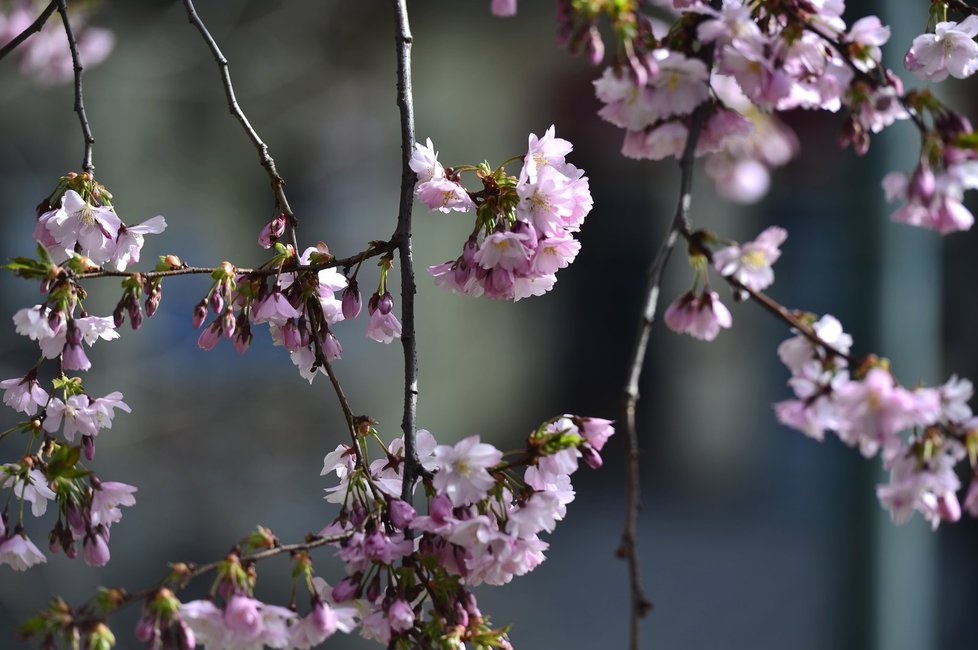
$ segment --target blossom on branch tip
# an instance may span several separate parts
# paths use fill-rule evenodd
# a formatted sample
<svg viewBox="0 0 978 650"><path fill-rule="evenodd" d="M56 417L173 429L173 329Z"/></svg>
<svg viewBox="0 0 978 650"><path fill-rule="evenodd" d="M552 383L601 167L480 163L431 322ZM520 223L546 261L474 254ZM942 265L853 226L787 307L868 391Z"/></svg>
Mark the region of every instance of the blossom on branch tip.
<svg viewBox="0 0 978 650"><path fill-rule="evenodd" d="M0 565L5 564L17 571L24 571L36 564L46 562L46 557L30 539L26 537L22 530L18 527L13 534L0 541Z"/></svg>
<svg viewBox="0 0 978 650"><path fill-rule="evenodd" d="M15 410L30 415L34 415L39 407L43 407L48 403L49 395L38 383L35 371L22 378L16 378L0 381L0 388L4 389L3 402Z"/></svg>
<svg viewBox="0 0 978 650"><path fill-rule="evenodd" d="M701 340L710 341L716 338L722 328L728 328L732 326L732 317L729 311L719 299L719 295L713 291L705 291L697 297L691 292L684 294L675 300L667 309L664 316L665 323L675 332L689 335Z"/></svg>
<svg viewBox="0 0 978 650"><path fill-rule="evenodd" d="M779 247L786 239L788 233L780 227L773 226L766 229L754 240L742 245L732 245L713 252L713 263L718 272L724 276L731 276L748 288L759 291L765 289L774 282L774 274L771 267L781 255Z"/></svg>
<svg viewBox="0 0 978 650"><path fill-rule="evenodd" d="M973 40L978 34L978 16L970 15L959 23L950 21L940 22L936 24L934 33L927 33L917 36L905 56L904 62L906 69L923 79L936 82L943 81L949 75L962 80L978 71L978 44Z"/></svg>

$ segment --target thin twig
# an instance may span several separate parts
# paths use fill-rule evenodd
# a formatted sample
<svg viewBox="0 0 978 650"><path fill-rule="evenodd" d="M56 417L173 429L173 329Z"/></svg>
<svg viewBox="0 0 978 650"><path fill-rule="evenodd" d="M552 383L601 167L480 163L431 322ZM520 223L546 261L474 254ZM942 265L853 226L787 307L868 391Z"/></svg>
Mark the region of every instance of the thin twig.
<svg viewBox="0 0 978 650"><path fill-rule="evenodd" d="M645 594L641 579L637 546L637 533L638 513L641 508L639 470L639 443L636 424L636 410L639 397L639 386L652 325L655 318L663 271L681 233L688 233L691 229L689 215L692 196L691 190L696 147L707 108L703 106L694 112L684 152L680 164L681 170L680 191L676 210L666 236L648 270L648 280L643 315L635 338L628 377L624 390L624 402L626 473L626 518L617 555L627 560L630 586L630 649L640 649L640 620L648 613L652 606Z"/></svg>
<svg viewBox="0 0 978 650"><path fill-rule="evenodd" d="M10 53L30 36L40 31L53 12L58 8L59 0L52 0L45 8L36 20L0 49L0 60Z"/></svg>
<svg viewBox="0 0 978 650"><path fill-rule="evenodd" d="M860 366L861 360L836 348L819 337L811 326L802 321L788 309L764 293L750 288L732 276L723 277L735 290L744 292L753 300L769 312L786 323L814 344L823 349L827 354L846 360L850 366L855 367Z"/></svg>
<svg viewBox="0 0 978 650"><path fill-rule="evenodd" d="M287 553L293 553L307 551L329 544L339 542L351 536L356 530L350 530L335 535L318 537L306 542L283 545L277 546L240 557L240 562L244 564L256 562ZM180 577L178 585L173 585L169 577L153 587L148 588L133 592L123 590L123 597L117 608L142 600L155 594L164 587L176 587L181 588L193 580L214 571L227 560L220 560L201 565L191 565L191 570Z"/></svg>
<svg viewBox="0 0 978 650"><path fill-rule="evenodd" d="M323 348L323 342L320 338L320 329L322 321L317 320L317 316L321 318L322 314L315 309L314 298L310 298L308 303L309 307L308 312L310 319L310 326L316 363L323 367L333 387L347 423L358 466L363 462L356 427L356 420L349 402Z"/></svg>
<svg viewBox="0 0 978 650"><path fill-rule="evenodd" d="M402 425L404 437L404 470L402 490L402 499L410 503L416 479L419 473L419 462L415 442L417 401L418 397L418 366L416 344L414 310L414 297L416 292L411 241L413 198L417 177L409 165L415 142L414 110L411 83L411 46L413 41L408 18L406 0L394 0L397 16L397 32L396 39L398 59L397 103L400 114L402 160L402 172L399 209L396 229L393 240L397 241L401 270L402 328L401 338L404 354L404 403Z"/></svg>
<svg viewBox="0 0 978 650"><path fill-rule="evenodd" d="M320 263L304 265L287 265L282 268L276 267L257 269L235 267L237 273L255 276L269 276L276 275L282 272L308 272L340 267L349 268L363 260L372 258L393 251L397 246L395 242L373 242L371 247L362 252L348 257ZM222 267L186 267L164 271L124 271L102 270L76 275L78 280L109 277L133 277L137 275L146 280L176 276L199 274L212 274Z"/></svg>
<svg viewBox="0 0 978 650"><path fill-rule="evenodd" d="M277 170L275 162L268 150L268 146L264 143L240 107L236 98L229 71L229 63L215 40L195 10L192 0L183 0L189 20L198 30L212 53L219 68L230 113L236 118L257 150L261 164L269 176L278 208L287 217L293 246L299 251L295 230L298 222L290 206L284 191L285 181Z"/></svg>
<svg viewBox="0 0 978 650"><path fill-rule="evenodd" d="M85 143L82 170L94 176L94 167L92 159L94 145L95 141L91 131L84 105L82 79L83 67L80 60L76 39L70 23L67 11L67 0L58 0L57 9L62 18L73 64L74 80L74 93L75 97L74 110L78 116Z"/></svg>

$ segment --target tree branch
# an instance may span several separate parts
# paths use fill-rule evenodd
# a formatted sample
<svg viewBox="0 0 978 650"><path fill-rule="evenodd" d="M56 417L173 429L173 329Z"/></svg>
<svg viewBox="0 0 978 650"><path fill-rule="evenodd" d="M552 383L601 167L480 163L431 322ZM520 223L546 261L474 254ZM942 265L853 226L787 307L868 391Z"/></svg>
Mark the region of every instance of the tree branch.
<svg viewBox="0 0 978 650"><path fill-rule="evenodd" d="M67 0L58 0L57 8L62 19L72 58L74 75L74 90L75 98L74 109L78 116L85 143L82 170L94 176L94 167L92 159L94 145L95 141L91 131L84 105L83 97L82 76L83 68L79 56L77 42L70 23L67 11Z"/></svg>
<svg viewBox="0 0 978 650"><path fill-rule="evenodd" d="M59 0L52 0L45 8L36 20L29 26L0 49L0 61L28 38L35 33L39 32L52 14L59 7Z"/></svg>
<svg viewBox="0 0 978 650"><path fill-rule="evenodd" d="M643 313L634 342L629 372L624 391L624 403L626 474L626 516L620 544L617 554L628 562L631 603L630 608L630 649L640 649L640 621L650 610L652 605L645 595L641 579L637 541L637 521L640 508L639 443L636 424L636 411L639 398L639 386L652 325L656 314L662 275L680 234L689 232L691 228L689 216L695 151L707 109L706 104L693 112L692 121L680 165L681 170L680 191L676 210L664 240L650 266Z"/></svg>
<svg viewBox="0 0 978 650"><path fill-rule="evenodd" d="M275 267L260 269L242 268L236 267L237 272L257 276L267 276L276 275L282 272L294 272L317 271L337 267L349 268L362 261L393 251L397 246L395 242L386 242L373 242L370 248L362 252L348 257L321 263L305 265L287 265L282 268ZM145 272L129 271L100 270L77 275L78 280L108 277L133 277L137 275L147 280L176 276L199 274L211 274L221 267L186 267L164 271L149 271Z"/></svg>
<svg viewBox="0 0 978 650"><path fill-rule="evenodd" d="M402 173L399 209L396 229L392 239L397 242L401 269L402 326L401 340L404 353L404 404L402 424L405 457L402 493L402 499L410 503L414 486L420 469L415 442L417 401L418 397L418 366L416 344L414 310L414 297L416 292L411 241L413 198L417 177L409 165L415 142L414 110L411 83L411 63L410 54L412 42L406 0L394 0L397 16L397 31L396 38L398 61L397 102L400 114L402 160Z"/></svg>
<svg viewBox="0 0 978 650"><path fill-rule="evenodd" d="M189 20L197 29L212 53L219 68L230 113L236 118L257 150L261 164L269 176L278 209L286 216L289 224L292 243L298 253L298 245L295 231L298 222L290 206L284 191L285 181L277 170L275 162L269 153L268 147L262 140L238 104L229 72L229 63L215 40L195 10L192 0L183 0Z"/></svg>

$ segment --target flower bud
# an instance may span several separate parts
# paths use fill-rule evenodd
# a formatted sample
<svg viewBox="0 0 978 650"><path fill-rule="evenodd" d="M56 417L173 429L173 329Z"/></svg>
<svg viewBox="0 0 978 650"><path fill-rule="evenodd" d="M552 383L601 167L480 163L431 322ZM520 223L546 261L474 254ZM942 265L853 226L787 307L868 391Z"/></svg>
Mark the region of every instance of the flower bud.
<svg viewBox="0 0 978 650"><path fill-rule="evenodd" d="M332 588L331 595L334 601L338 603L345 602L351 600L356 596L360 589L359 582L362 577L362 573L358 572L353 575L343 579Z"/></svg>
<svg viewBox="0 0 978 650"><path fill-rule="evenodd" d="M327 637L333 634L337 630L338 624L337 616L331 607L317 598L314 601L310 615L314 628L321 634Z"/></svg>
<svg viewBox="0 0 978 650"><path fill-rule="evenodd" d="M120 328L123 324L125 320L125 315L122 302L113 310L113 322L116 329Z"/></svg>
<svg viewBox="0 0 978 650"><path fill-rule="evenodd" d="M198 346L203 349L208 351L214 348L218 343L221 333L221 329L219 321L215 320L202 331L198 339Z"/></svg>
<svg viewBox="0 0 978 650"><path fill-rule="evenodd" d="M221 318L221 324L223 333L226 338L230 340L233 336L236 328L236 318L234 314L231 310L227 310Z"/></svg>
<svg viewBox="0 0 978 650"><path fill-rule="evenodd" d="M209 299L210 308L215 314L219 314L223 311L224 305L224 299L221 293L218 289L211 292Z"/></svg>
<svg viewBox="0 0 978 650"><path fill-rule="evenodd" d="M193 313L193 327L200 328L204 322L207 316L207 303L203 300L195 306Z"/></svg>
<svg viewBox="0 0 978 650"><path fill-rule="evenodd" d="M52 331L58 333L64 322L64 313L60 310L52 310L48 317L48 324Z"/></svg>
<svg viewBox="0 0 978 650"><path fill-rule="evenodd" d="M244 354L247 350L253 337L251 333L249 321L245 319L238 323L236 330L237 332L234 341L235 348L240 354Z"/></svg>
<svg viewBox="0 0 978 650"><path fill-rule="evenodd" d="M385 292L383 296L380 297L377 303L377 308L382 314L386 315L390 313L392 309L393 305L393 301L390 292Z"/></svg>
<svg viewBox="0 0 978 650"><path fill-rule="evenodd" d="M85 458L89 461L93 461L95 456L95 445L94 436L82 436L82 447Z"/></svg>
<svg viewBox="0 0 978 650"><path fill-rule="evenodd" d="M161 302L162 294L162 286L158 286L153 288L146 300L145 305L147 317L152 317L158 309Z"/></svg>
<svg viewBox="0 0 978 650"><path fill-rule="evenodd" d="M584 444L579 448L581 452L584 460L587 465L593 469L598 469L603 465L603 461L599 453L592 447L588 444Z"/></svg>
<svg viewBox="0 0 978 650"><path fill-rule="evenodd" d="M86 564L90 566L103 566L109 562L110 554L108 546L105 540L101 534L96 533L94 534L86 535L84 543L83 554L83 558Z"/></svg>
<svg viewBox="0 0 978 650"><path fill-rule="evenodd" d="M397 528L401 529L410 525L416 515L415 509L408 503L400 499L393 498L389 500L388 509L388 514L391 524Z"/></svg>
<svg viewBox="0 0 978 650"><path fill-rule="evenodd" d="M342 298L342 312L345 319L350 320L355 319L359 314L362 308L361 298L356 281L351 279L349 286L344 290Z"/></svg>
<svg viewBox="0 0 978 650"><path fill-rule="evenodd" d="M377 573L368 585L366 592L366 598L371 602L375 602L380 597L382 588L380 573Z"/></svg>
<svg viewBox="0 0 978 650"><path fill-rule="evenodd" d="M137 330L141 327L143 320L143 314L138 302L133 299L133 307L130 308L130 321L132 329Z"/></svg>
<svg viewBox="0 0 978 650"><path fill-rule="evenodd" d="M193 631L184 620L180 620L174 627L174 634L177 646L177 650L194 650L196 647L196 640Z"/></svg>

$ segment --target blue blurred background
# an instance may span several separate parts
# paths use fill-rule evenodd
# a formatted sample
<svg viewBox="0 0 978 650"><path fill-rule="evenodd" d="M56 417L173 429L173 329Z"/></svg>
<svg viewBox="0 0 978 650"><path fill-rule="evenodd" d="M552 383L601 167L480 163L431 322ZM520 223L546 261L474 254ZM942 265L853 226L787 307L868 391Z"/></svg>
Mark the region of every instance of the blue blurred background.
<svg viewBox="0 0 978 650"><path fill-rule="evenodd" d="M873 495L880 468L832 439L821 445L776 424L770 404L789 395L775 349L788 331L752 305L732 306L736 326L709 345L654 327L640 404L644 502L640 533L643 576L655 608L645 624L645 647L775 650L968 648L977 634L976 525L968 520L932 533L918 517L902 528L892 525ZM471 226L469 217L415 210L421 392L418 423L446 443L476 433L506 449L514 446L541 421L561 411L616 418L649 261L671 217L679 175L675 163L630 162L619 155L621 131L597 118L591 82L600 72L554 45L554 3L524 0L513 20L493 19L486 0L411 2L418 138L432 137L445 164L498 162L524 151L528 132L542 133L551 123L576 146L570 160L588 172L596 205L581 234L582 252L548 295L511 304L453 296L433 286L423 267L456 257ZM167 561L215 560L258 523L293 541L329 522L335 513L322 499L321 457L345 439L343 419L324 377L309 386L259 327L253 348L242 358L224 342L208 354L197 348L189 314L209 286L203 277L168 280L161 309L140 331L94 347L86 388L95 395L121 389L133 410L100 436L94 469L104 478L139 485L138 502L112 530L113 562L100 570L57 556L23 575L4 569L0 584L0 648L15 648L14 627L56 593L78 603L101 585L147 586L164 576ZM720 201L701 173L695 182L694 223L744 241L773 223L790 231L771 294L791 307L837 315L855 337L855 352L888 355L903 382L942 383L951 373L978 378L978 348L973 342L976 234L971 232L947 238L889 223L879 183L886 170L910 170L917 154L915 132L903 124L876 140L865 160L836 148L839 116L798 113L787 117L802 139L802 155L775 176L770 196L758 206L736 207ZM393 232L400 172L392 8L385 2L199 1L198 9L228 57L240 102L276 159L307 245L323 239L338 256L350 254ZM226 109L216 67L178 2L107 2L92 21L116 32L115 52L85 76L86 103L95 137L96 177L113 192L118 213L130 224L163 213L169 225L164 234L147 238L143 265L170 251L192 264L259 264L258 231L272 215L272 196L254 150ZM497 624L510 624L516 648L625 647L628 609L625 566L613 557L624 518L622 440L612 439L601 471L577 474L578 499L552 537L548 562L506 588L480 589L480 603ZM0 212L5 228L0 257L32 253L33 206L80 163L82 146L69 86L39 86L0 63ZM401 348L367 341L362 319L335 328L346 352L337 368L355 412L372 414L388 438L399 436ZM925 22L926 7L882 2L849 2L849 19L876 12L894 27L893 67ZM36 360L35 345L16 335L9 320L0 329L0 378L19 376ZM288 599L288 564L283 560L260 565L258 597L283 604ZM0 278L0 314L37 303L37 286L3 274ZM690 276L680 251L667 271L663 301L685 290ZM114 279L91 286L93 313L109 314L120 294ZM120 648L134 648L135 610L116 619ZM955 104L975 117L972 86L954 81L941 91L960 94ZM326 550L315 554L318 573L335 583L342 570ZM0 459L19 458L21 441L3 440ZM333 637L331 647L370 647L370 641ZM51 514L28 529L37 542L45 537ZM364 292L377 275L369 267L360 276ZM17 420L9 409L0 416L3 429Z"/></svg>

